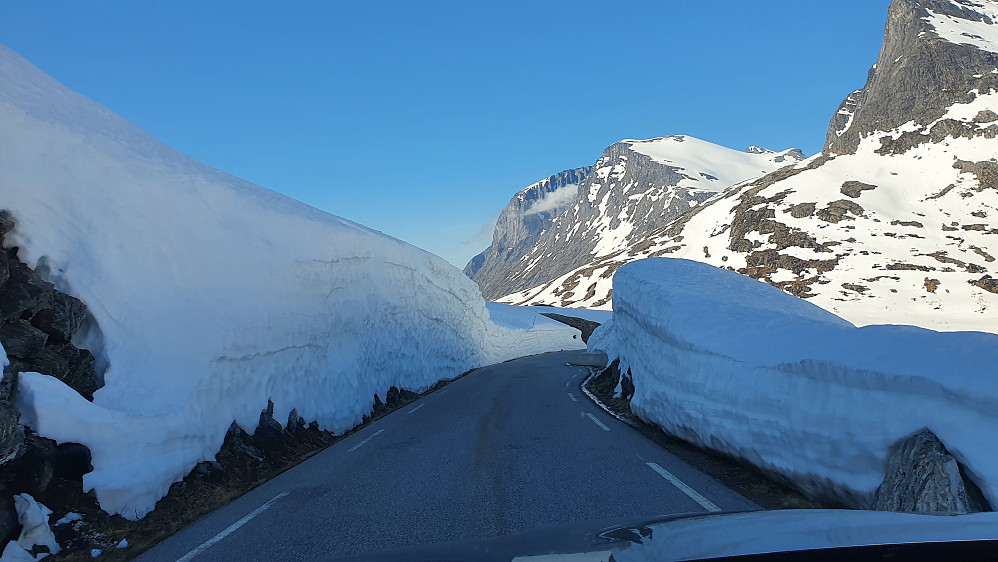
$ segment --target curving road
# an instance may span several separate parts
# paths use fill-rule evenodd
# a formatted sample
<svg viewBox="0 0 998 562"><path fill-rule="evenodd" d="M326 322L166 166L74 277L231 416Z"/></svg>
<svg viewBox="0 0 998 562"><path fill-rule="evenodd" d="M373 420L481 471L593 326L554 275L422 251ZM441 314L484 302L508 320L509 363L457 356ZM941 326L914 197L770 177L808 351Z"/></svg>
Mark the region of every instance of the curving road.
<svg viewBox="0 0 998 562"><path fill-rule="evenodd" d="M570 363L584 361L583 352L562 352L529 357L481 369L377 421L184 529L138 558L144 561L209 560L253 561L326 559L429 544L503 536L570 522L615 519L639 520L674 513L759 509L750 502L687 464L592 404L578 389L588 369Z"/></svg>

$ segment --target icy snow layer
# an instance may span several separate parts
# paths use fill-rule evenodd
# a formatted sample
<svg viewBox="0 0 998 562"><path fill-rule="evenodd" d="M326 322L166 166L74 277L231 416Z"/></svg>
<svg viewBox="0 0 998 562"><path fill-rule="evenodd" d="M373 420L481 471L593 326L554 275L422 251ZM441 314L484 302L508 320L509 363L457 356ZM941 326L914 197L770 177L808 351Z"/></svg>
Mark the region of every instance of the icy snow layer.
<svg viewBox="0 0 998 562"><path fill-rule="evenodd" d="M544 304L558 302L564 306L610 308L612 272L625 263L648 257L683 257L731 269L765 280L860 325L875 324L909 324L937 330L971 330L998 332L998 284L987 279L998 276L998 160L998 123L990 112L998 112L998 93L976 93L972 102L954 104L941 119L923 126L911 122L895 130L873 134L863 139L855 155L819 155L757 180L734 186L625 250L609 254L547 283L500 300L520 304ZM595 283L595 290L564 297L569 287L587 287ZM938 130L953 131L940 139Z"/></svg>
<svg viewBox="0 0 998 562"><path fill-rule="evenodd" d="M613 558L620 562L662 562L676 560L697 560L710 558L877 544L893 544L944 541L998 540L998 513L984 513L956 516L943 516L847 510L786 510L716 515L686 519L651 526L650 540L613 551Z"/></svg>
<svg viewBox="0 0 998 562"><path fill-rule="evenodd" d="M165 146L96 103L65 88L5 47L0 48L0 207L12 210L17 227L7 238L25 261L45 272L58 288L85 301L92 316L80 345L95 351L106 381L91 404L56 379L36 374L22 374L19 392L22 420L44 437L85 444L93 453L94 471L85 476L84 488L95 489L102 508L132 518L140 517L199 461L214 458L232 421L252 432L269 398L275 402L275 418L283 424L292 409L337 433L355 426L370 409L374 394L395 386L419 391L470 369L524 355L579 346L578 331L565 326L519 331L492 324L477 286L442 259L400 241L214 170Z"/></svg>
<svg viewBox="0 0 998 562"><path fill-rule="evenodd" d="M998 432L998 335L974 332L943 333L907 326L869 326L859 329L837 316L761 282L709 265L686 260L657 258L633 262L619 269L614 279L614 311L612 324L598 327L588 347L621 359L621 371L631 370L636 391L630 406L638 415L680 438L741 458L765 470L783 475L811 494L836 497L851 505L867 506L884 475L890 445L926 427L935 433L965 468L993 505L998 505L998 452L991 441Z"/></svg>

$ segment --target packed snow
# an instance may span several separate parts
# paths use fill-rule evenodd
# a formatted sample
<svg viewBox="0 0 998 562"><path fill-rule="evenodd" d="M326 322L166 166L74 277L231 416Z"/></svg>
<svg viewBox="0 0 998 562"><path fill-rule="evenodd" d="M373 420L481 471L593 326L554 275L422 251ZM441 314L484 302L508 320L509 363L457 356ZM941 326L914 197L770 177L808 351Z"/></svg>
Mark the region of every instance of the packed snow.
<svg viewBox="0 0 998 562"><path fill-rule="evenodd" d="M84 489L93 489L104 510L138 519L199 461L213 459L233 421L252 433L269 399L275 403L275 418L283 423L293 408L305 420L317 420L323 429L342 432L356 425L370 410L374 395L394 386L419 391L473 368L529 354L578 347L578 330L545 323L542 329L513 329L492 323L478 286L442 259L400 241L218 171L173 150L96 103L60 85L12 51L0 45L0 198L17 223L6 244L19 247L20 258L44 273L61 290L81 299L90 309L87 325L73 342L94 352L105 384L89 402L54 377L22 373L17 398L23 422L45 438L85 444L92 451L94 471L84 476Z"/></svg>
<svg viewBox="0 0 998 562"><path fill-rule="evenodd" d="M865 545L958 541L998 540L998 513L983 513L955 516L940 516L882 512L839 510L787 510L713 515L650 525L650 539L612 552L614 560L621 562L661 562L677 560L695 560L724 557Z"/></svg>
<svg viewBox="0 0 998 562"><path fill-rule="evenodd" d="M0 558L1 562L12 562L22 560L40 560L49 554L56 554L61 550L48 524L48 519L52 511L45 506L39 503L30 494L15 494L14 502L18 523L21 527L20 535L16 541L12 540L6 545ZM36 545L48 548L48 553L30 554Z"/></svg>
<svg viewBox="0 0 998 562"><path fill-rule="evenodd" d="M825 310L764 283L705 263L656 257L621 266L615 276L613 321L598 328L589 341L589 351L604 351L612 358L619 357L621 371L631 370L635 389L630 408L640 417L685 440L740 458L766 471L781 474L806 491L827 497L832 495L851 505L868 505L884 477L890 446L926 427L936 434L994 506L998 504L998 452L991 441L998 432L998 395L994 367L998 362L998 335L977 332L943 333L907 326L876 325L859 328Z"/></svg>
<svg viewBox="0 0 998 562"><path fill-rule="evenodd" d="M751 178L759 177L796 161L795 150L774 151L751 146L747 151L738 151L686 135L675 135L646 140L624 140L634 151L648 156L662 164L679 167L682 171L688 171L689 177L680 182L678 186L718 192L727 187ZM712 175L714 179L708 178L702 174Z"/></svg>

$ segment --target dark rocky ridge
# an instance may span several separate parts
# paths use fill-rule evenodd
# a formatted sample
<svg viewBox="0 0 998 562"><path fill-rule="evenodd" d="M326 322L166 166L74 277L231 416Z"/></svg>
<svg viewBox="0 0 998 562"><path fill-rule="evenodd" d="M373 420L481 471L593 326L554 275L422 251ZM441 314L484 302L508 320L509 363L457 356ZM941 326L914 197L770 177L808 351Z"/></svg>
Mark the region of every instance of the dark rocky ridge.
<svg viewBox="0 0 998 562"><path fill-rule="evenodd" d="M567 208L572 201L567 201L544 212L532 212L531 208L548 195L566 186L581 184L593 169L592 165L561 172L534 184L516 194L498 216L491 246L472 259L465 267L464 273L477 282L486 298L494 298L504 295L504 273L534 246L542 233L551 226L557 216Z"/></svg>
<svg viewBox="0 0 998 562"><path fill-rule="evenodd" d="M622 223L621 214L632 226L627 241L636 241L693 208L727 186L717 184L717 178L701 172L663 163L634 149L635 141L621 141L608 147L579 187L576 199L548 225L529 247L525 244L501 263L487 270L478 267L478 256L464 270L477 272L471 276L481 285L485 298L493 299L547 283L593 260L595 251L601 240L600 226L605 223L612 231ZM790 164L805 157L795 150L773 158L774 163ZM687 179L697 179L703 188L679 187L679 183ZM662 138L676 142L685 142L686 137L675 136ZM770 152L753 146L748 153L766 154Z"/></svg>
<svg viewBox="0 0 998 562"><path fill-rule="evenodd" d="M889 7L883 47L863 89L853 92L842 103L830 123L823 152L827 154L855 154L861 137L880 131L889 131L911 120L920 125L926 125L941 117L947 108L955 103L967 103L973 99L972 89L986 92L989 88L998 89L998 74L981 74L981 69L998 67L998 54L967 45L954 44L940 38L926 18L930 10L936 13L976 21L982 20L978 13L947 0L894 0ZM852 113L852 122L845 128L850 117L842 111Z"/></svg>

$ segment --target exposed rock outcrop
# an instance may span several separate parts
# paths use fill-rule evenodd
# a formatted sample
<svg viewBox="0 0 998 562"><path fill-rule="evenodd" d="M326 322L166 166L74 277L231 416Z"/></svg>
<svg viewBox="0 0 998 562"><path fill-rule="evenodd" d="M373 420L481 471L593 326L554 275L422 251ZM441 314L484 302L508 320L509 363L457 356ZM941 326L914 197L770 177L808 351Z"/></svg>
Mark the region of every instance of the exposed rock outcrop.
<svg viewBox="0 0 998 562"><path fill-rule="evenodd" d="M689 136L676 135L646 140L624 140L611 145L571 193L574 197L552 217L547 217L542 230L529 239L523 238L515 251L504 250L510 243L500 241L509 236L506 216L515 216L522 208L523 191L512 200L497 224L494 244L483 256L502 255L502 260L489 256L493 267L479 266L482 256L474 258L465 270L481 287L486 298L493 299L510 295L504 302L517 302L525 299L511 294L552 280L600 256L625 247L733 184L802 160L804 155L797 149L775 152L753 146L743 152L722 147ZM592 283L587 283L576 291L546 303L560 306L563 299L578 300L588 293Z"/></svg>
<svg viewBox="0 0 998 562"><path fill-rule="evenodd" d="M876 491L874 509L884 511L923 513L967 513L983 511L988 509L978 489L964 477L957 461L931 431L924 430L896 444L888 461L887 473L884 481Z"/></svg>
<svg viewBox="0 0 998 562"><path fill-rule="evenodd" d="M553 175L518 192L501 212L497 220L491 246L472 259L464 269L465 274L478 283L487 299L505 295L506 272L519 260L532 249L543 232L550 228L556 217L572 204L576 198L579 186L592 171L593 166L585 166Z"/></svg>

